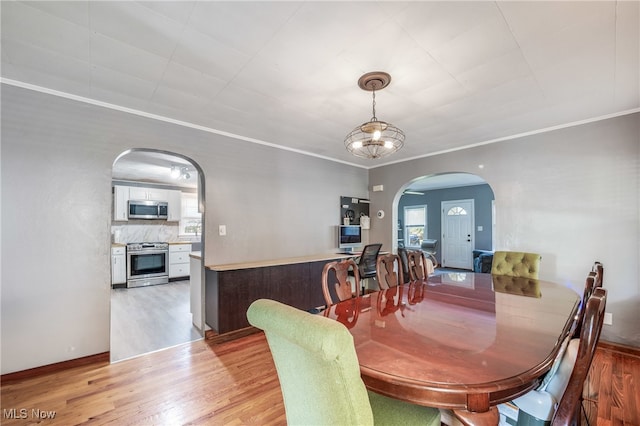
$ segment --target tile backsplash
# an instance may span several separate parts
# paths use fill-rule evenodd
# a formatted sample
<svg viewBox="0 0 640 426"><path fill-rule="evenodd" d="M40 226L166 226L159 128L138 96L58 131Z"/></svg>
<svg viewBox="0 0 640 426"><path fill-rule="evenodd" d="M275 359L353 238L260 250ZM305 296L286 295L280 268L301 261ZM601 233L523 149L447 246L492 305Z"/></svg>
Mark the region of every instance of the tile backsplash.
<svg viewBox="0 0 640 426"><path fill-rule="evenodd" d="M180 241L179 236L179 228L178 224L160 223L154 224L138 223L129 223L122 225L112 225L111 230L113 243L157 242L176 242Z"/></svg>

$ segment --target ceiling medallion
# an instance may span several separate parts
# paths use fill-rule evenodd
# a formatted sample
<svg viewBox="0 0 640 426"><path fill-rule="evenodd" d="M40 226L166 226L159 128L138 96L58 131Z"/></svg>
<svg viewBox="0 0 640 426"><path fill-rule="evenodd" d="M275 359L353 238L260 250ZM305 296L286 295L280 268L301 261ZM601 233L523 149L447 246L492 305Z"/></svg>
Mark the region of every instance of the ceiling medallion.
<svg viewBox="0 0 640 426"><path fill-rule="evenodd" d="M373 104L373 116L369 121L358 126L348 134L344 141L346 149L354 155L362 158L375 159L384 157L393 153L401 149L404 144L405 136L404 132L390 123L378 120L376 116L376 109L375 92L384 88L390 83L391 77L388 73L382 72L371 72L363 75L358 81L358 85L361 89L372 92Z"/></svg>

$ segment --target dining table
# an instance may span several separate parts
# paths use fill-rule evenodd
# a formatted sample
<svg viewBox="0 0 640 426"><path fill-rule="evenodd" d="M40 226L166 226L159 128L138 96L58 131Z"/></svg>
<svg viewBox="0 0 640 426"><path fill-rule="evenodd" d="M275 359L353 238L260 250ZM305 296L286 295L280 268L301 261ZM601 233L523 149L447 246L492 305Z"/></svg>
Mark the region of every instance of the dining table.
<svg viewBox="0 0 640 426"><path fill-rule="evenodd" d="M575 318L580 305L580 296L568 286L542 280L469 272L445 272L429 276L426 280L416 281L342 301L327 308L323 315L343 323L352 335L363 381L368 389L377 393L416 404L452 410L458 419L469 425L497 425L499 420L497 405L519 396L535 388L550 369L564 341L575 327Z"/></svg>

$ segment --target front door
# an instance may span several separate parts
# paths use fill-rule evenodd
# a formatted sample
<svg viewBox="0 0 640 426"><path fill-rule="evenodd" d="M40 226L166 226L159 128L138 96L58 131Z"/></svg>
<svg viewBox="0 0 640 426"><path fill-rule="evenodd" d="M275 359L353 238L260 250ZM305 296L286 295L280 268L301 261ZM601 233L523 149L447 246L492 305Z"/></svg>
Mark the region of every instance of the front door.
<svg viewBox="0 0 640 426"><path fill-rule="evenodd" d="M474 199L468 200L443 201L442 204L442 263L443 267L467 269L472 270L472 252L474 245L473 239L474 219Z"/></svg>

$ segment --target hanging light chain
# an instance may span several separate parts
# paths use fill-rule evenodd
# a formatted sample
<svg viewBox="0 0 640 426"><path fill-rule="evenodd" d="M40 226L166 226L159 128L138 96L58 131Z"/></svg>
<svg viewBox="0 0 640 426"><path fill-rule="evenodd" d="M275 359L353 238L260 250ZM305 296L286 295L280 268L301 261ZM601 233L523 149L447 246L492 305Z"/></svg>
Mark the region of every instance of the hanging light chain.
<svg viewBox="0 0 640 426"><path fill-rule="evenodd" d="M376 102L375 95L376 95L375 91L376 87L375 83L372 83L372 99L373 97L372 106L372 110L373 116L371 121L377 121L376 114L376 108L375 110Z"/></svg>

